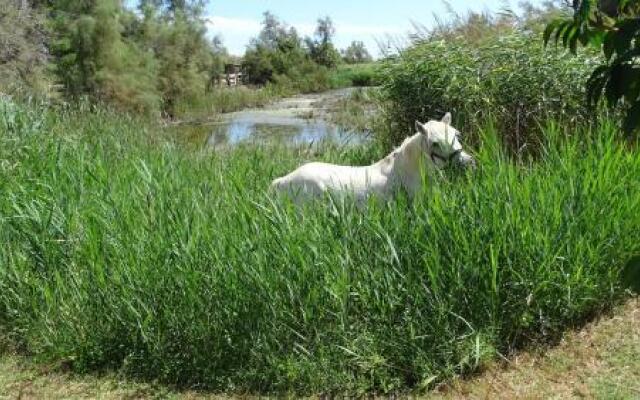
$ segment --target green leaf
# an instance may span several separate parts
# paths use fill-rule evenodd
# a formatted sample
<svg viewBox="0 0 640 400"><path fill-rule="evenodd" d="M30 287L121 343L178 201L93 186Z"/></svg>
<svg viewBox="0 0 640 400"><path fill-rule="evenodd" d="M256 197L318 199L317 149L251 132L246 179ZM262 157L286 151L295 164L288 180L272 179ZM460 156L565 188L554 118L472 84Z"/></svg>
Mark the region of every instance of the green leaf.
<svg viewBox="0 0 640 400"><path fill-rule="evenodd" d="M573 25L573 22L569 20L563 22L559 25L555 35L554 40L556 44L559 42L561 36L563 36L563 33Z"/></svg>
<svg viewBox="0 0 640 400"><path fill-rule="evenodd" d="M596 0L582 0L580 7L578 11L575 16L577 20L578 21L582 22L586 22L591 14L591 11L596 2Z"/></svg>
<svg viewBox="0 0 640 400"><path fill-rule="evenodd" d="M609 74L609 65L601 65L595 69L590 77L587 82L587 101L588 105L592 106L596 106L600 99L602 92L604 88L607 83Z"/></svg>
<svg viewBox="0 0 640 400"><path fill-rule="evenodd" d="M577 35L578 27L577 25L573 24L567 29L566 29L563 35L562 39L563 43L563 47L568 47L570 41L574 39L572 38Z"/></svg>
<svg viewBox="0 0 640 400"><path fill-rule="evenodd" d="M586 32L580 37L581 44L584 46L589 45L598 48L602 47L606 33L602 31L598 30L592 29L587 28Z"/></svg>
<svg viewBox="0 0 640 400"><path fill-rule="evenodd" d="M569 48L571 52L571 53L575 55L577 52L577 45L579 38L584 35L582 35L578 32L575 32L569 41Z"/></svg>
<svg viewBox="0 0 640 400"><path fill-rule="evenodd" d="M571 20L560 18L559 18L552 21L547 25L543 34L544 45L547 46L550 39L554 32L564 23L571 23Z"/></svg>

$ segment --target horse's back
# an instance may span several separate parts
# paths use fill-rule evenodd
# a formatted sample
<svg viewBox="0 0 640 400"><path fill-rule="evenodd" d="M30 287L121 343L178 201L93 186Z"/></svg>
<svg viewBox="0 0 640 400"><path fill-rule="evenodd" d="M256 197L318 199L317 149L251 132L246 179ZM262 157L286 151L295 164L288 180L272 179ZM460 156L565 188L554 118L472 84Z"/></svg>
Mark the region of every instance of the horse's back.
<svg viewBox="0 0 640 400"><path fill-rule="evenodd" d="M366 197L370 191L372 183L377 184L380 180L379 174L367 167L359 167L347 166L317 162L311 162L301 166L287 175L273 181L271 187L280 192L286 192L298 199L320 196L326 192L341 194L347 193L357 198Z"/></svg>
<svg viewBox="0 0 640 400"><path fill-rule="evenodd" d="M287 175L274 181L279 186L285 185L306 184L313 184L322 188L329 188L335 185L341 185L351 180L355 171L359 169L358 167L343 166L339 165L320 162L311 162L301 166Z"/></svg>
<svg viewBox="0 0 640 400"><path fill-rule="evenodd" d="M326 190L326 186L323 182L326 176L318 176L318 171L322 170L323 166L329 166L330 164L315 162L305 164L288 174L282 177L274 179L270 186L272 191L280 192L284 192L288 193L296 198L302 196L308 195L315 196L322 194Z"/></svg>

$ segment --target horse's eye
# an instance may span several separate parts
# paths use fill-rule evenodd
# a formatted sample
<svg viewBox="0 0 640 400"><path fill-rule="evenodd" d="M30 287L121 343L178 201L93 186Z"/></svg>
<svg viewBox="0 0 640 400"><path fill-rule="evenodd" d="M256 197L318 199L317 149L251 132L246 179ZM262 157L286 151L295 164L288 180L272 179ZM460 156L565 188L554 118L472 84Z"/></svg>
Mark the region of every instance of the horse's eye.
<svg viewBox="0 0 640 400"><path fill-rule="evenodd" d="M439 143L437 142L433 142L432 145L433 148L438 149L439 147Z"/></svg>

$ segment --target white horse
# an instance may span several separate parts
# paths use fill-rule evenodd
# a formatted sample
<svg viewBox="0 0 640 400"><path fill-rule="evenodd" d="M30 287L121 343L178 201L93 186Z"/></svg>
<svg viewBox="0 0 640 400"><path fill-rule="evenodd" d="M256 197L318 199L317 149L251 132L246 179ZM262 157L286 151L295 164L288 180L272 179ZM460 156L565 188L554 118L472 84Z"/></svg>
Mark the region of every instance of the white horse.
<svg viewBox="0 0 640 400"><path fill-rule="evenodd" d="M463 166L475 166L475 160L463 150L459 140L460 132L451 126L451 114L447 113L441 121L431 120L425 124L415 121L417 133L405 139L403 143L389 155L372 165L358 167L337 165L319 162L307 163L285 176L274 180L271 184L272 190L289 194L297 202L316 197L320 197L327 193L334 195L351 195L360 203L372 195L387 200L401 187L412 197L421 190L422 180L421 165L428 169L440 169L453 162Z"/></svg>

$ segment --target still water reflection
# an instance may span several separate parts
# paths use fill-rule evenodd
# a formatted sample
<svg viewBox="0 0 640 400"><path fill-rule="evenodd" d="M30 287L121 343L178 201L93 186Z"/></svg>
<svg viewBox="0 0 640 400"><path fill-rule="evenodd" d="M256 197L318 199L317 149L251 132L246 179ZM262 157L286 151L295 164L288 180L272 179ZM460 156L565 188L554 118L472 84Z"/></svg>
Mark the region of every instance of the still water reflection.
<svg viewBox="0 0 640 400"><path fill-rule="evenodd" d="M243 142L263 143L268 142L279 142L291 144L307 144L325 141L330 141L340 144L357 144L363 140L363 135L350 132L319 119L307 119L296 115L283 113L275 113L271 110L259 111L252 110L232 113L225 116L223 121L209 126L211 130L207 140L207 146L231 145Z"/></svg>

